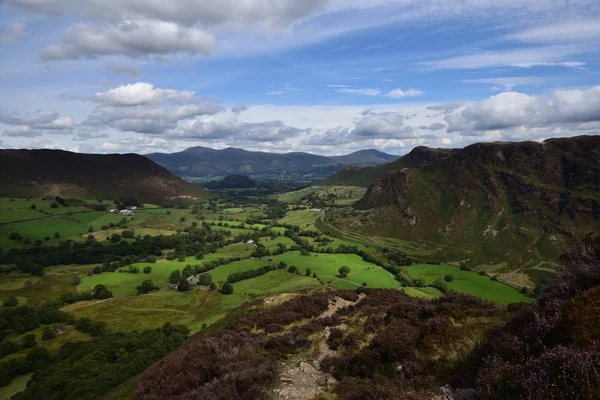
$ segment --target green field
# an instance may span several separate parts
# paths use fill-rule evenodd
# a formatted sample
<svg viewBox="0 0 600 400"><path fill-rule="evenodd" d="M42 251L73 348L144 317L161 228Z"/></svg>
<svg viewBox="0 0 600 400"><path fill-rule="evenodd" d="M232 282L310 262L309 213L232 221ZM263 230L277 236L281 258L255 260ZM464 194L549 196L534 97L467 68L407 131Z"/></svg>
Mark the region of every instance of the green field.
<svg viewBox="0 0 600 400"><path fill-rule="evenodd" d="M469 271L464 271L455 266L447 265L416 264L403 268L413 277L421 277L429 284L438 278L443 278L447 275L453 276L454 280L448 283L448 289L471 294L484 299L502 304L506 304L518 302L531 302L535 299L524 295L518 291L510 287L499 282L493 281L488 277Z"/></svg>
<svg viewBox="0 0 600 400"><path fill-rule="evenodd" d="M99 230L101 225L106 225L119 222L123 217L105 212L94 211L78 214L46 217L46 218L22 222L0 225L0 247L4 248L19 247L22 245L18 242L9 240L9 235L14 232L18 233L23 237L33 241L47 237L54 239L54 233L59 232L62 239L72 236L88 232L89 226Z"/></svg>
<svg viewBox="0 0 600 400"><path fill-rule="evenodd" d="M296 203L300 202L302 198L307 196L313 192L320 197L325 197L329 194L334 194L337 196L336 203L343 204L351 204L362 197L366 191L367 188L351 186L312 186L310 187L291 192L284 193L277 195L278 200L288 203Z"/></svg>
<svg viewBox="0 0 600 400"><path fill-rule="evenodd" d="M300 226L301 229L310 230L318 230L314 225L314 220L321 216L319 212L315 212L307 209L308 210L303 210L289 211L285 217L279 220L280 223Z"/></svg>
<svg viewBox="0 0 600 400"><path fill-rule="evenodd" d="M375 265L367 262L357 255L351 254L319 254L313 253L309 256L303 256L297 251L283 253L282 255L274 256L275 261L283 261L290 266L296 266L302 275L308 267L314 272L325 282L331 282L331 286L342 288L349 288L354 289L366 282L368 287L379 288L396 288L401 286L390 273ZM346 278L337 278L339 268L345 265L352 269Z"/></svg>
<svg viewBox="0 0 600 400"><path fill-rule="evenodd" d="M18 376L11 381L9 385L0 387L0 400L7 400L17 393L18 393L25 389L27 383L33 374L33 373Z"/></svg>
<svg viewBox="0 0 600 400"><path fill-rule="evenodd" d="M238 282L234 284L234 293L230 295L223 295L217 292L198 287L183 293L168 289L141 296L116 297L105 301L79 302L64 308L77 316L86 316L98 321L105 321L110 328L116 331L128 331L143 328L154 328L162 326L165 322L180 323L186 325L194 332L198 331L204 323L209 325L219 320L230 310L252 299L252 295L267 295L293 291L306 288L313 288L319 286L318 282L313 278L291 274L283 270L279 270L248 280ZM246 259L246 262L231 268L227 272L255 266L247 261L259 261ZM266 262L259 262L254 265L262 266Z"/></svg>
<svg viewBox="0 0 600 400"><path fill-rule="evenodd" d="M205 255L202 260L198 260L194 257L186 257L185 262L160 260L155 264L145 263L136 263L131 265L139 268L141 272L145 266L152 266L152 274L146 274L143 273L135 274L116 272L108 272L84 278L78 288L81 291L91 291L97 284L102 284L112 291L114 296L124 296L135 295L137 291L136 287L146 280L151 279L155 285L160 287L168 285L168 278L172 271L177 270L182 270L187 265L195 265L220 258L240 257L244 258L249 257L251 252L256 248L252 245L239 243L219 249L217 253L209 254ZM266 261L262 261L255 267L246 269L253 269L265 265ZM259 261L257 260L243 260L241 263L245 261ZM218 269L228 267L226 266L217 267ZM214 276L212 280L219 281ZM224 279L232 272L228 272ZM219 277L222 274L217 273ZM243 266L241 270L245 270Z"/></svg>

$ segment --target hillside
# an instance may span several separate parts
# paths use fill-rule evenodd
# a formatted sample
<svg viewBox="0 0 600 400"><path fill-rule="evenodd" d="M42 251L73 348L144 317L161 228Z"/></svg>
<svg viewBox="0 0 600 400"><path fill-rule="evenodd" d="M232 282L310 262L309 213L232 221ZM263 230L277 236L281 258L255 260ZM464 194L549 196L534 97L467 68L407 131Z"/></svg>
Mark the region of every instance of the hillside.
<svg viewBox="0 0 600 400"><path fill-rule="evenodd" d="M228 322L199 333L140 375L131 385L137 383L132 399L182 399L195 398L218 399L412 399L594 399L600 394L600 356L596 342L600 337L597 302L600 297L600 242L589 237L584 244L566 254L562 260L565 264L558 283L546 287L537 304L515 304L506 308L467 295L451 292L435 300L412 298L400 291L362 288L353 291L325 291L295 297L279 306L276 298L254 301L229 314ZM43 384L27 389L32 393Z"/></svg>
<svg viewBox="0 0 600 400"><path fill-rule="evenodd" d="M27 197L51 195L73 198L117 199L122 197L133 198L143 201L157 204L184 199L200 199L208 197L207 192L182 180L164 168L145 157L136 154L114 155L82 154L56 150L0 150L0 197Z"/></svg>
<svg viewBox="0 0 600 400"><path fill-rule="evenodd" d="M346 165L361 166L366 166L384 164L397 160L400 156L392 155L373 149L368 149L355 152L347 155L330 157L338 162Z"/></svg>
<svg viewBox="0 0 600 400"><path fill-rule="evenodd" d="M454 149L432 149L424 146L420 146L415 148L409 153L399 158L395 156L395 161L380 165L375 165L363 167L353 166L346 167L318 184L325 186L339 186L339 185L368 187L376 180L393 171L405 168L418 168L426 166L434 160L447 157L457 151Z"/></svg>
<svg viewBox="0 0 600 400"><path fill-rule="evenodd" d="M567 139L551 139L544 142L496 143L480 143L462 149L443 152L443 156L421 157L437 151L418 148L394 163L379 167L378 172L382 173L384 168L393 170L375 181L361 200L356 203L353 210L344 210L328 217L330 223L340 228L370 236L393 238L404 250L422 257L445 261L464 261L470 266L496 273L508 272L525 266L533 268L524 271L528 276L510 274L503 276L509 280L533 278L541 272L535 268L542 266L544 261L554 260L559 252L571 243L573 237L591 230L598 232L600 227L600 136L584 136ZM372 167L362 176L372 178L376 176ZM421 158L422 163L408 163Z"/></svg>
<svg viewBox="0 0 600 400"><path fill-rule="evenodd" d="M234 148L219 150L203 147L192 147L181 152L169 154L161 153L148 154L147 157L164 166L178 175L193 177L220 176L235 174L242 174L254 177L298 179L323 179L338 171L346 165L371 165L384 163L398 158L375 150L367 150L354 153L345 156L329 157L298 152L284 154L248 151Z"/></svg>

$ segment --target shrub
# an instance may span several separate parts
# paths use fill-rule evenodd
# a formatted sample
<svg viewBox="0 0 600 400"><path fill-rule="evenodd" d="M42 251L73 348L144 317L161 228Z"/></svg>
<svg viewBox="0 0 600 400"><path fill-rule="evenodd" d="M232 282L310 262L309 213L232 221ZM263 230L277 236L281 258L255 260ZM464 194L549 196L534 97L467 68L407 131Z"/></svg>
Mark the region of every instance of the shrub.
<svg viewBox="0 0 600 400"><path fill-rule="evenodd" d="M234 290L233 287L229 282L225 282L221 287L220 292L223 294L227 295L232 294Z"/></svg>
<svg viewBox="0 0 600 400"><path fill-rule="evenodd" d="M454 279L454 277L450 275L446 275L444 278L445 281L448 282L452 282Z"/></svg>
<svg viewBox="0 0 600 400"><path fill-rule="evenodd" d="M42 341L44 341L52 339L56 337L56 335L51 327L47 326L46 326L43 331L42 336Z"/></svg>
<svg viewBox="0 0 600 400"><path fill-rule="evenodd" d="M18 304L19 303L17 298L13 296L7 298L3 301L3 305L6 307L16 307Z"/></svg>
<svg viewBox="0 0 600 400"><path fill-rule="evenodd" d="M350 272L351 271L349 267L347 266L342 266L338 271L340 277L347 277L347 276Z"/></svg>
<svg viewBox="0 0 600 400"><path fill-rule="evenodd" d="M35 334L28 334L23 337L22 346L24 348L32 348L37 346L37 343Z"/></svg>
<svg viewBox="0 0 600 400"><path fill-rule="evenodd" d="M373 340L371 346L372 351L384 362L400 361L409 358L414 355L415 347L420 338L420 333L419 329L405 322L399 322L390 324L377 334Z"/></svg>

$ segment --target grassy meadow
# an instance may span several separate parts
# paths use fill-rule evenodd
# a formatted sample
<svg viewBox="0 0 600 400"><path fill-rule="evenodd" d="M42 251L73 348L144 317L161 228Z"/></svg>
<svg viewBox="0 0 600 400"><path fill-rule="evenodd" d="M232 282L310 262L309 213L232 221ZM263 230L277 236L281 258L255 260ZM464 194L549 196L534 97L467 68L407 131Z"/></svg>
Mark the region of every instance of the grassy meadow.
<svg viewBox="0 0 600 400"><path fill-rule="evenodd" d="M427 284L431 284L437 278L443 278L447 275L453 276L454 280L448 283L449 290L454 290L460 292L471 294L484 299L502 304L506 304L518 302L530 302L534 299L529 297L510 287L499 282L491 280L489 277L475 273L471 271L464 271L455 266L447 265L416 264L403 268L413 277L419 277L424 279Z"/></svg>

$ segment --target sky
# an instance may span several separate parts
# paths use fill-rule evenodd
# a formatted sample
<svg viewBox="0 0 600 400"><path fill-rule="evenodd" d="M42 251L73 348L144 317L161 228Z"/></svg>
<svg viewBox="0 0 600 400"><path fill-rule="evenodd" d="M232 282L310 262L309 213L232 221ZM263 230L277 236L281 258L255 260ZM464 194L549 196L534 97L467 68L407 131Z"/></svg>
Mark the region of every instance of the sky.
<svg viewBox="0 0 600 400"><path fill-rule="evenodd" d="M0 0L0 148L56 148L86 153L175 152L194 146L218 148L232 147L273 152L303 151L336 156L371 147L401 156L417 146L460 147L483 141L514 141L600 134L600 0L218 0Z"/></svg>

